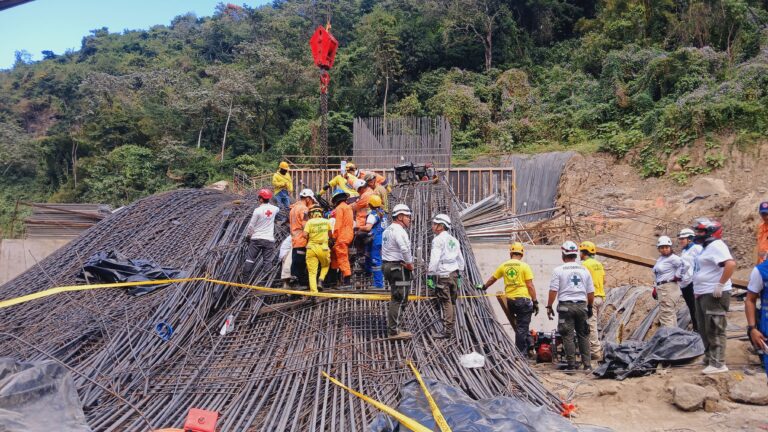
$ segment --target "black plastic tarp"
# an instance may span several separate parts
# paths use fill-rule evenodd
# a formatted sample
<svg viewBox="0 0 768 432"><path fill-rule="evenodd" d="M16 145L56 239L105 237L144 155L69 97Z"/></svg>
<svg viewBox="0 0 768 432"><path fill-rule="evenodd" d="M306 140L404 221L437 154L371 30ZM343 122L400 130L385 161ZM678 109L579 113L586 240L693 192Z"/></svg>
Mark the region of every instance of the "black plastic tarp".
<svg viewBox="0 0 768 432"><path fill-rule="evenodd" d="M656 332L647 342L629 341L621 344L609 343L604 343L604 362L594 370L594 374L602 378L614 378L622 380L628 377L643 376L653 373L659 363L677 364L686 362L704 354L704 346L699 334L677 328L661 327Z"/></svg>
<svg viewBox="0 0 768 432"><path fill-rule="evenodd" d="M171 268L162 267L150 260L144 259L130 259L115 250L108 252L99 252L90 257L77 277L89 283L112 283L135 282L180 278L185 276L180 270ZM126 291L129 295L136 296L147 294L167 285L167 284L137 286Z"/></svg>
<svg viewBox="0 0 768 432"><path fill-rule="evenodd" d="M549 432L553 431L574 432L605 432L611 429L589 426L576 426L561 416L542 407L538 407L524 400L505 396L482 400L474 400L459 388L430 379L424 378L425 383L445 419L452 430L466 432ZM403 414L417 421L424 426L432 430L437 430L433 416L425 396L417 381L413 380L406 383L401 389L401 400L396 409ZM408 430L391 417L382 413L369 425L370 432L404 432Z"/></svg>
<svg viewBox="0 0 768 432"><path fill-rule="evenodd" d="M72 377L67 369L54 361L43 361L31 363L22 362L9 358L0 358L0 432L56 431L61 432L91 432L86 422Z"/></svg>

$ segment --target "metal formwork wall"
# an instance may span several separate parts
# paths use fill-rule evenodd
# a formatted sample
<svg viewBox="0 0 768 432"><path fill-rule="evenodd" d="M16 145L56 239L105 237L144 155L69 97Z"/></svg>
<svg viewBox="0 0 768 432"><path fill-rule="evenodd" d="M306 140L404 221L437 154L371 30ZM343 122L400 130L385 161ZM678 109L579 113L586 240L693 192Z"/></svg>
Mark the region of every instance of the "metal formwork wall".
<svg viewBox="0 0 768 432"><path fill-rule="evenodd" d="M358 118L354 120L353 129L353 161L362 166L395 166L410 162L417 163L432 163L435 167L443 169L450 168L451 164L451 128L449 122L443 117L430 118L426 117L390 117L385 120L379 117L372 118Z"/></svg>

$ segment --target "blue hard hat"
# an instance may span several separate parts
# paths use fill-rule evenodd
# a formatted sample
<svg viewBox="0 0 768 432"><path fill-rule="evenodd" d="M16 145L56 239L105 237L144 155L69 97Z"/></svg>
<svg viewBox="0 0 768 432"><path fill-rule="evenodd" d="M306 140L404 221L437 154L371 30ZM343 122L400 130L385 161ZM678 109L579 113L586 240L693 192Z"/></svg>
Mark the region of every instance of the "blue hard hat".
<svg viewBox="0 0 768 432"><path fill-rule="evenodd" d="M759 212L760 214L764 214L768 213L768 201L764 201L766 202L761 202L759 206Z"/></svg>

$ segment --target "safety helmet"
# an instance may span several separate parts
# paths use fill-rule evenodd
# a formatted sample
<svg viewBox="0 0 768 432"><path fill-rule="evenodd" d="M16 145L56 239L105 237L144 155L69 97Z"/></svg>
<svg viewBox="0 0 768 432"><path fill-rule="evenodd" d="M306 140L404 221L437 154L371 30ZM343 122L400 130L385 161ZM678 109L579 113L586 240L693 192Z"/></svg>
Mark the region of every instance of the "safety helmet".
<svg viewBox="0 0 768 432"><path fill-rule="evenodd" d="M378 195L371 195L369 199L369 206L375 208L380 208L382 205L382 200L380 196Z"/></svg>
<svg viewBox="0 0 768 432"><path fill-rule="evenodd" d="M288 163L284 161L281 161L279 165L279 169L289 170L290 168Z"/></svg>
<svg viewBox="0 0 768 432"><path fill-rule="evenodd" d="M401 214L404 214L408 216L412 216L412 213L410 209L407 205L403 204L397 204L393 209L392 213L392 217L394 218Z"/></svg>
<svg viewBox="0 0 768 432"><path fill-rule="evenodd" d="M451 220L449 216L445 214L437 214L432 220L433 225L434 224L442 224L446 229L450 230L452 226L451 224Z"/></svg>
<svg viewBox="0 0 768 432"><path fill-rule="evenodd" d="M596 253L596 245L592 242L588 241L584 241L580 243L579 247L579 251L584 251L591 255L597 254Z"/></svg>
<svg viewBox="0 0 768 432"><path fill-rule="evenodd" d="M561 248L563 256L564 255L578 255L578 246L572 241L566 241L562 244Z"/></svg>
<svg viewBox="0 0 768 432"><path fill-rule="evenodd" d="M694 222L693 231L705 231L705 235L701 236L694 236L698 239L702 241L706 240L711 237L718 239L721 239L723 230L721 223L715 220L707 218L699 218Z"/></svg>
<svg viewBox="0 0 768 432"><path fill-rule="evenodd" d="M375 173L368 173L364 176L364 180L366 183L371 181L375 181L377 176L376 175Z"/></svg>
<svg viewBox="0 0 768 432"><path fill-rule="evenodd" d="M667 236L660 236L657 240L657 241L656 247L658 248L664 246L672 246L672 240Z"/></svg>
<svg viewBox="0 0 768 432"><path fill-rule="evenodd" d="M273 195L271 190L264 188L263 188L258 191L258 197L268 201L269 200L271 199Z"/></svg>
<svg viewBox="0 0 768 432"><path fill-rule="evenodd" d="M313 205L309 210L308 212L310 215L311 216L319 214L321 217L324 209L320 206L318 205Z"/></svg>
<svg viewBox="0 0 768 432"><path fill-rule="evenodd" d="M335 190L332 196L332 203L337 204L338 202L347 200L349 198L349 194L339 188Z"/></svg>
<svg viewBox="0 0 768 432"><path fill-rule="evenodd" d="M349 162L350 163L347 163L345 168L347 172L354 172L356 171L356 167L353 163Z"/></svg>
<svg viewBox="0 0 768 432"><path fill-rule="evenodd" d="M691 239L695 236L695 234L693 230L689 228L683 228L678 234L678 239L688 238Z"/></svg>
<svg viewBox="0 0 768 432"><path fill-rule="evenodd" d="M315 198L315 194L314 193L311 189L307 188L304 188L299 194L300 197L303 198Z"/></svg>
<svg viewBox="0 0 768 432"><path fill-rule="evenodd" d="M509 245L509 252L513 254L518 254L523 255L524 253L524 245L520 242L514 242Z"/></svg>
<svg viewBox="0 0 768 432"><path fill-rule="evenodd" d="M356 179L353 185L356 190L367 186L367 185L365 181L361 179Z"/></svg>

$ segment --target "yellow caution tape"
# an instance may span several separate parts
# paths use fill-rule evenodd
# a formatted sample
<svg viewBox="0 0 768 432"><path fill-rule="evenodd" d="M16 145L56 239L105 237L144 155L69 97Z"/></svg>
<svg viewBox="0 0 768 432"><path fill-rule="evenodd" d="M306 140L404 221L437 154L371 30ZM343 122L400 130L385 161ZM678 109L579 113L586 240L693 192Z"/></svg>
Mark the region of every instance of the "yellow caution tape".
<svg viewBox="0 0 768 432"><path fill-rule="evenodd" d="M169 279L133 282L75 285L56 287L30 294L6 300L0 302L0 309L61 293L107 288L118 288L148 285L160 285L198 281L203 281L215 284L251 289L268 293L326 298L368 300L375 301L391 301L391 294L366 294L344 293L315 292L265 287L219 280L207 277L197 277L195 278ZM504 294L487 294L474 296L458 296L463 299L470 298L493 297ZM408 299L418 301L431 299L435 297L410 295Z"/></svg>
<svg viewBox="0 0 768 432"><path fill-rule="evenodd" d="M323 371L322 375L336 385L346 390L366 402L398 420L400 424L415 432L432 432L430 429L417 422L417 421L382 403L350 388L332 377Z"/></svg>
<svg viewBox="0 0 768 432"><path fill-rule="evenodd" d="M418 371L412 362L408 359L407 364L412 370L425 395L430 407L434 419L441 432L453 432L442 414L428 389L422 379Z"/></svg>

